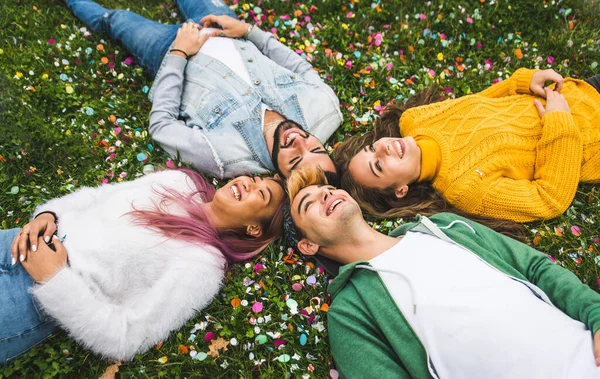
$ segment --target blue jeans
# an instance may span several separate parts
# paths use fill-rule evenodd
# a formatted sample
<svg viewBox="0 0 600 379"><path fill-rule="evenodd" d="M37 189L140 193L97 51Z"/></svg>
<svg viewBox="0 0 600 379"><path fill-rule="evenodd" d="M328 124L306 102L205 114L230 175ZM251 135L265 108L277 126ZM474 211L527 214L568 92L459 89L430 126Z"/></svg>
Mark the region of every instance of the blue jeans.
<svg viewBox="0 0 600 379"><path fill-rule="evenodd" d="M132 54L138 63L145 68L148 75L152 77L156 75L166 51L175 39L177 31L182 25L167 25L147 19L135 13L124 10L109 10L90 0L68 0L67 4L77 18L84 22L87 27L95 32L101 32L105 34L112 40L121 44ZM220 0L177 0L177 4L184 19L198 21L208 14L236 16L234 12Z"/></svg>
<svg viewBox="0 0 600 379"><path fill-rule="evenodd" d="M32 295L28 291L35 282L19 262L14 267L11 263L10 247L13 239L19 233L20 229L11 229L9 230L0 230L0 356L0 365L22 354L45 339L58 329L52 320L42 312Z"/></svg>

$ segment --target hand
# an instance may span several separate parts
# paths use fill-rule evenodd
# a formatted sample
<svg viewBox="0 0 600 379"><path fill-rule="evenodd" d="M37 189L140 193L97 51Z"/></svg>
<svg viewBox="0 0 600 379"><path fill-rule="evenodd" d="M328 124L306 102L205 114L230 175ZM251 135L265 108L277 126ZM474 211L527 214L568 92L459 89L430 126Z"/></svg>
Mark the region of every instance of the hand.
<svg viewBox="0 0 600 379"><path fill-rule="evenodd" d="M600 366L600 330L597 330L594 334L593 341L593 345L595 361L597 366Z"/></svg>
<svg viewBox="0 0 600 379"><path fill-rule="evenodd" d="M39 245L37 242L39 237L43 236L42 241L49 242L56 229L55 219L53 215L49 213L43 213L22 228L21 232L16 236L11 245L11 252L13 264L17 263L17 258L22 262L27 259L28 254L31 252L36 252Z"/></svg>
<svg viewBox="0 0 600 379"><path fill-rule="evenodd" d="M550 81L556 83L554 91L559 92L561 91L563 85L564 79L562 76L551 69L547 69L545 70L537 71L533 76L530 85L530 90L532 93L544 98L546 98L545 86L545 82Z"/></svg>
<svg viewBox="0 0 600 379"><path fill-rule="evenodd" d="M56 250L57 251L52 250L45 242L41 236L38 241L39 247L38 252L29 255L26 261L22 262L22 264L25 269L34 280L39 283L44 283L48 281L61 269L66 265L67 259L67 251L57 236L53 236L52 241Z"/></svg>
<svg viewBox="0 0 600 379"><path fill-rule="evenodd" d="M173 49L178 49L184 51L188 56L192 56L196 54L205 42L211 35L206 34L199 36L199 32L200 26L196 24L189 22L191 23L184 23L180 29L178 29L177 34L175 40L173 44ZM171 54L179 53L175 51Z"/></svg>
<svg viewBox="0 0 600 379"><path fill-rule="evenodd" d="M570 109L568 104L563 95L546 87L544 89L547 101L546 100L546 105L545 109L543 105L538 99L534 100L534 104L541 118L546 114L551 112L558 111L562 111L570 113Z"/></svg>
<svg viewBox="0 0 600 379"><path fill-rule="evenodd" d="M223 34L219 31L212 34L215 36L223 36L233 38L238 38L244 36L248 29L248 24L238 20L229 16L222 15L222 16L208 15L200 20L200 23L204 25L204 27L212 27L221 26Z"/></svg>

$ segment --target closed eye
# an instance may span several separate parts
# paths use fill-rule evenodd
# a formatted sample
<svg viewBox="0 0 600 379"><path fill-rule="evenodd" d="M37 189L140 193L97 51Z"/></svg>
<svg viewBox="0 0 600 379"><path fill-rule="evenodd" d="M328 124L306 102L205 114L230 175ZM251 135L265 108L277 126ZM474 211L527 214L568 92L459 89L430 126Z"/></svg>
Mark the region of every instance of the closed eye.
<svg viewBox="0 0 600 379"><path fill-rule="evenodd" d="M324 148L320 147L317 147L309 151L312 153L321 154L326 154L326 150Z"/></svg>
<svg viewBox="0 0 600 379"><path fill-rule="evenodd" d="M306 203L304 208L304 212L306 213L310 205L311 205L315 202L312 201L310 201Z"/></svg>
<svg viewBox="0 0 600 379"><path fill-rule="evenodd" d="M371 152L375 152L375 149L373 144L369 145L368 147Z"/></svg>
<svg viewBox="0 0 600 379"><path fill-rule="evenodd" d="M375 164L376 169L380 172L382 172L382 168L379 161L378 160Z"/></svg>

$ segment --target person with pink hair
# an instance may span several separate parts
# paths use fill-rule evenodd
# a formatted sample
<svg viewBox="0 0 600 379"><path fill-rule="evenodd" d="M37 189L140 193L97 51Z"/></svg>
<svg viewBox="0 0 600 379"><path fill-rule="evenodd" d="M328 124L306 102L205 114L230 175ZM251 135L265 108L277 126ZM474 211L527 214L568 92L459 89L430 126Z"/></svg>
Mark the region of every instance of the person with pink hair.
<svg viewBox="0 0 600 379"><path fill-rule="evenodd" d="M42 341L59 328L66 330L70 336L97 354L110 359L127 360L167 338L170 332L178 329L199 310L204 308L220 290L227 263L247 260L283 234L284 189L277 179L257 177L238 177L217 190L194 171L184 169L157 172L132 181L92 188L86 187L63 197L48 201L37 208L30 222L21 229L0 230L0 359L0 365L18 356Z"/></svg>

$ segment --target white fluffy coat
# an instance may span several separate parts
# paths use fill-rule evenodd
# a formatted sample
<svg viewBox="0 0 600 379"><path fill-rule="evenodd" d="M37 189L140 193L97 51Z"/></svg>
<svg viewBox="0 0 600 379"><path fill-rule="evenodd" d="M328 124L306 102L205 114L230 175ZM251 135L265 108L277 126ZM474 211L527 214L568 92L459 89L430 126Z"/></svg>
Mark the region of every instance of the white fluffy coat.
<svg viewBox="0 0 600 379"><path fill-rule="evenodd" d="M92 188L83 188L69 195L49 201L38 208L34 215L44 211L56 212L59 220L58 237L67 236L64 242L70 263L47 282L33 287L32 292L45 311L55 319L75 339L93 351L107 358L126 360L167 338L170 332L180 328L196 311L205 307L219 291L223 278L225 261L218 249L166 238L157 231L136 225L127 213L133 209L132 204L138 209L147 209L160 199L157 193L168 187L184 193L193 192L193 183L184 173L177 171L162 171L129 182ZM183 212L172 204L167 206L170 212Z"/></svg>

